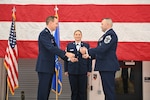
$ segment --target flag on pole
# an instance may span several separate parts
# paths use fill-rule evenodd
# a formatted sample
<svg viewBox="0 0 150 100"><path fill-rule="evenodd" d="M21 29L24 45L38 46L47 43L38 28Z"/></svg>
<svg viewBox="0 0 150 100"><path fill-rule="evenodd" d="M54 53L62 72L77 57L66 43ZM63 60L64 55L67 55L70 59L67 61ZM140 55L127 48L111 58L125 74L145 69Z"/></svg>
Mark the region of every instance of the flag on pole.
<svg viewBox="0 0 150 100"><path fill-rule="evenodd" d="M55 73L53 77L52 84L52 88L53 92L54 92L59 95L61 94L62 90L62 66L60 62L59 61L58 56L56 56L55 59ZM56 42L58 47L60 47L60 43L59 28L59 24L55 31L54 38L55 36L55 42ZM56 15L58 19L57 9L58 10L57 6L56 5L54 11L55 9L55 17Z"/></svg>
<svg viewBox="0 0 150 100"><path fill-rule="evenodd" d="M18 86L18 52L17 47L16 32L15 22L16 20L15 11L16 11L15 7L13 7L12 14L12 21L10 31L8 42L8 47L7 45L6 52L4 62L4 66L6 67L7 71L7 83L9 87L11 94L14 95L14 92L15 90Z"/></svg>

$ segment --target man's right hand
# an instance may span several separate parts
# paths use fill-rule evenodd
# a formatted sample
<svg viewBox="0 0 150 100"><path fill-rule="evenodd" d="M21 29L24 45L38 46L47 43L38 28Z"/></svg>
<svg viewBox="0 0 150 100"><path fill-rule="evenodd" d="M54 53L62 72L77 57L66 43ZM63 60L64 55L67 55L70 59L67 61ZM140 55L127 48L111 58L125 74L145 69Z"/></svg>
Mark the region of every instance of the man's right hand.
<svg viewBox="0 0 150 100"><path fill-rule="evenodd" d="M87 48L85 47L80 47L80 53L83 54L81 55L86 54L87 50Z"/></svg>
<svg viewBox="0 0 150 100"><path fill-rule="evenodd" d="M90 58L89 54L83 54L82 57L83 58L85 59Z"/></svg>
<svg viewBox="0 0 150 100"><path fill-rule="evenodd" d="M68 76L68 72L63 73L66 75L64 76Z"/></svg>
<svg viewBox="0 0 150 100"><path fill-rule="evenodd" d="M70 61L73 62L78 62L78 58L70 58Z"/></svg>
<svg viewBox="0 0 150 100"><path fill-rule="evenodd" d="M67 56L69 58L74 58L75 56L75 54L68 52L66 52L65 56Z"/></svg>

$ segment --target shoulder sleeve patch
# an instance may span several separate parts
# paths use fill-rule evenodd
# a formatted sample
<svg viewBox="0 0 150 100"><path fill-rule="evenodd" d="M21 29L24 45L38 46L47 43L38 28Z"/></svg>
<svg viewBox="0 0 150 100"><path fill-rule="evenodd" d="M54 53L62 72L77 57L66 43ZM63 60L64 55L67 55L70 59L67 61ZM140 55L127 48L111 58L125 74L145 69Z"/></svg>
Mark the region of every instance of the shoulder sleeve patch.
<svg viewBox="0 0 150 100"><path fill-rule="evenodd" d="M112 35L109 35L105 37L104 42L106 44L110 43L111 39L112 39L111 36Z"/></svg>

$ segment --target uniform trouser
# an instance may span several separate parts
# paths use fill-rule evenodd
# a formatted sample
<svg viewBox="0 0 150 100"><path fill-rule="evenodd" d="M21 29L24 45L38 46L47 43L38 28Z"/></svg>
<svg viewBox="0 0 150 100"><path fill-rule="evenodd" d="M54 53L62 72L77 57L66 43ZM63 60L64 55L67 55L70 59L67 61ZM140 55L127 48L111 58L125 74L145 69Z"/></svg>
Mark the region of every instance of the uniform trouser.
<svg viewBox="0 0 150 100"><path fill-rule="evenodd" d="M46 73L38 72L39 83L38 86L38 93L37 100L48 100L50 93L52 80L53 74L49 73Z"/></svg>
<svg viewBox="0 0 150 100"><path fill-rule="evenodd" d="M122 73L121 77L122 75L123 85L124 93L128 93L128 68L122 68Z"/></svg>
<svg viewBox="0 0 150 100"><path fill-rule="evenodd" d="M99 71L99 72L101 76L102 84L105 97L105 100L116 100L115 97L115 75L116 71Z"/></svg>
<svg viewBox="0 0 150 100"><path fill-rule="evenodd" d="M71 100L87 100L87 75L86 74L82 75L70 75L69 73L69 80L71 88L72 93L71 94Z"/></svg>

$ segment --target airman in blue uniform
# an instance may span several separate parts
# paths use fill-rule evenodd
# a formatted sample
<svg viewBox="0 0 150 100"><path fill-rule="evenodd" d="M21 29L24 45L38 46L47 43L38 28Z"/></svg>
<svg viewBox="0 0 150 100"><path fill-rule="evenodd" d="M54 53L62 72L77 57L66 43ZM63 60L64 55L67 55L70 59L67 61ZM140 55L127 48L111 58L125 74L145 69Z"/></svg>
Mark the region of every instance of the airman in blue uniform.
<svg viewBox="0 0 150 100"><path fill-rule="evenodd" d="M74 58L74 54L66 52L58 48L54 38L52 34L54 30L55 30L58 25L58 21L57 17L53 16L49 16L48 18L47 16L46 23L47 27L41 32L39 36L38 41L39 52L36 65L36 70L38 74L39 83L38 86L38 93L37 100L48 100L51 88L52 78L54 73L55 63L55 55L57 55L63 59L65 60L69 59L67 57L71 58L70 59Z"/></svg>
<svg viewBox="0 0 150 100"><path fill-rule="evenodd" d="M87 100L87 76L89 76L91 72L92 68L91 61L91 59L86 59L82 58L82 54L79 52L79 48L81 47L85 47L89 49L89 44L86 43L81 41L82 33L80 30L76 30L74 33L74 35L75 41L68 44L67 47L67 52L69 52L74 53L77 60L76 61L76 62L65 61L64 67L65 69L65 76L66 74L69 78L70 85L71 89L71 100Z"/></svg>
<svg viewBox="0 0 150 100"><path fill-rule="evenodd" d="M99 71L99 73L101 77L103 89L105 96L105 100L115 100L115 75L116 71L120 69L119 67L119 63L116 54L117 45L118 41L118 38L116 34L112 28L112 26L113 24L111 19L110 18L106 18L102 20L101 25L102 30L104 33L104 35L99 39L98 44L96 48L92 48L88 50L88 54L85 54L86 52L86 48L80 48L80 52L85 55L82 55L86 58L87 57L95 58L96 59L95 68L94 70L97 71Z"/></svg>

